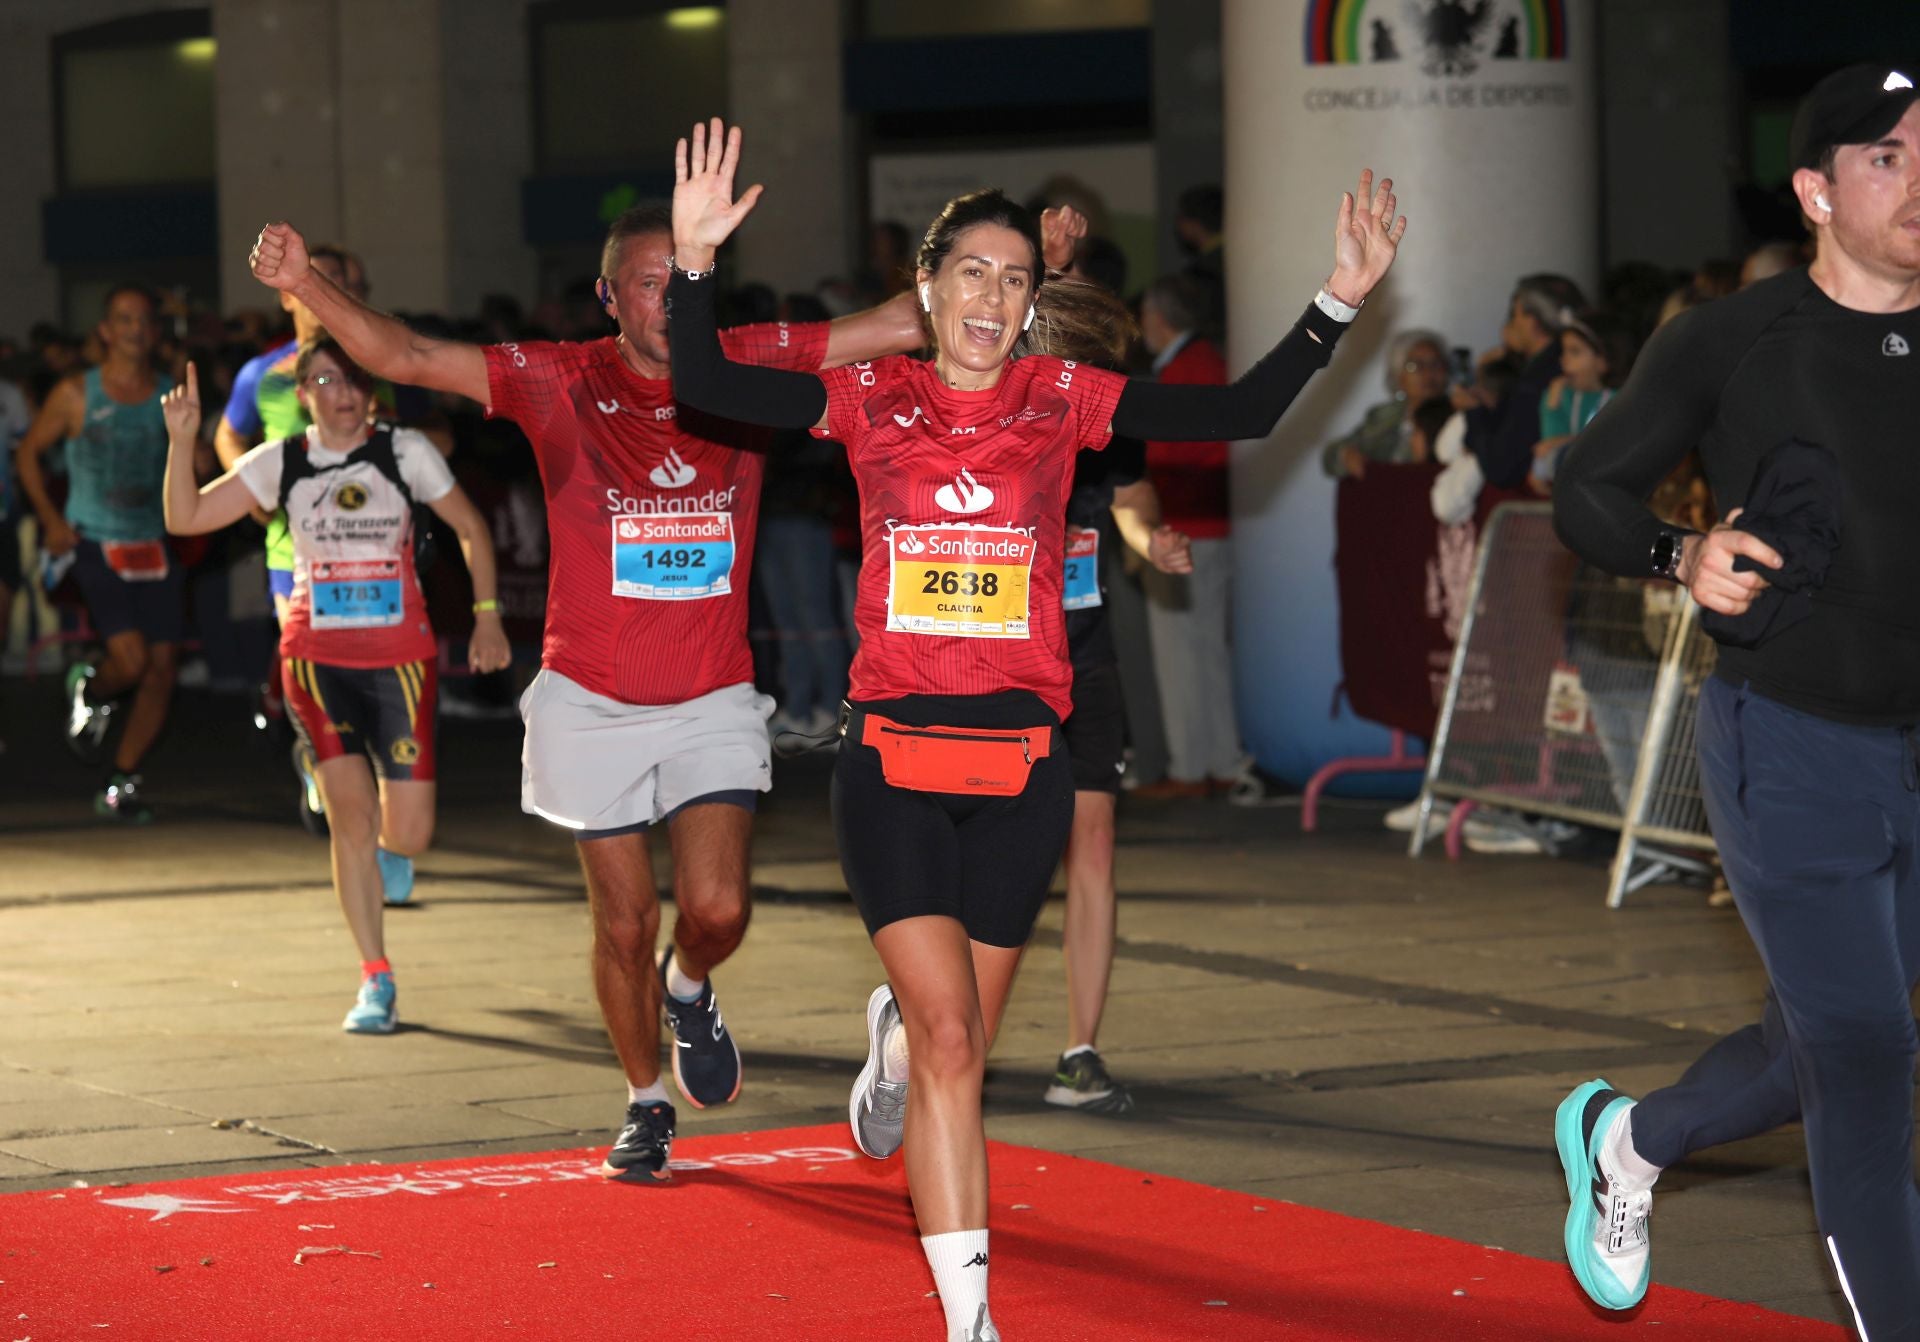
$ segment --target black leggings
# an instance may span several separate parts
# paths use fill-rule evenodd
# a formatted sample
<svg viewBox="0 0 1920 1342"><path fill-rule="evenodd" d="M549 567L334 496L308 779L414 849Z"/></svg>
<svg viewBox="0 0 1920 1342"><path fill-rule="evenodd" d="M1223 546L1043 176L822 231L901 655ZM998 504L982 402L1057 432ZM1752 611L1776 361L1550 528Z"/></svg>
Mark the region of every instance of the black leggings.
<svg viewBox="0 0 1920 1342"><path fill-rule="evenodd" d="M903 918L935 914L959 920L972 940L1000 947L1023 947L1040 912L1069 835L1075 806L1072 768L1054 716L1035 697L1022 693L973 698L889 700L863 705L888 718L909 724L1009 728L1049 725L1054 729L1053 753L1034 761L1024 790L1016 796L988 797L913 791L890 785L884 777L878 750L848 739L839 748L831 791L833 821L845 879L870 933Z"/></svg>

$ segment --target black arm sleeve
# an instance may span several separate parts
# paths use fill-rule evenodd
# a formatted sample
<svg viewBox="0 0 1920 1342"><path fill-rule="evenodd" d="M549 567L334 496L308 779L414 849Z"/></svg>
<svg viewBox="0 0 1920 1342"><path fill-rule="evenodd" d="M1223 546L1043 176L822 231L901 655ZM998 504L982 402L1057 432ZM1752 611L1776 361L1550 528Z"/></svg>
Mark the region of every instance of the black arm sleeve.
<svg viewBox="0 0 1920 1342"><path fill-rule="evenodd" d="M736 363L727 358L718 338L715 286L712 276L695 282L676 269L671 276L667 293L672 381L676 401L731 421L787 429L811 428L822 420L828 405L825 385L813 374Z"/></svg>
<svg viewBox="0 0 1920 1342"><path fill-rule="evenodd" d="M1301 318L1270 352L1229 386L1154 383L1143 379L1129 381L1116 405L1112 421L1115 434L1157 441L1225 441L1266 437L1315 371L1328 364L1335 344L1350 323L1338 322L1311 303Z"/></svg>
<svg viewBox="0 0 1920 1342"><path fill-rule="evenodd" d="M1682 315L1655 333L1638 359L1628 381L1571 444L1553 486L1554 520L1561 541L1583 558L1608 572L1635 577L1649 576L1653 543L1666 526L1644 503L1657 485L1700 443L1715 419L1725 359L1705 320L1711 309L1704 308Z"/></svg>

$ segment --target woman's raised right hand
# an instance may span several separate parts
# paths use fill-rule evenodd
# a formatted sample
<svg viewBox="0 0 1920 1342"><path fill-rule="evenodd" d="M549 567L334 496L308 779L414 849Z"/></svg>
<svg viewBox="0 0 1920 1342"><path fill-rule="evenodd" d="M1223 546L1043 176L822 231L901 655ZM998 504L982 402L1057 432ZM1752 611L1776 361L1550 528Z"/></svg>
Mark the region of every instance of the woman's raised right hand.
<svg viewBox="0 0 1920 1342"><path fill-rule="evenodd" d="M726 128L721 118L714 117L708 125L694 125L690 140L683 138L676 145L676 185L671 206L676 265L683 270L703 271L711 265L713 254L755 207L763 189L760 185L749 186L736 201L733 190L742 137L740 127Z"/></svg>

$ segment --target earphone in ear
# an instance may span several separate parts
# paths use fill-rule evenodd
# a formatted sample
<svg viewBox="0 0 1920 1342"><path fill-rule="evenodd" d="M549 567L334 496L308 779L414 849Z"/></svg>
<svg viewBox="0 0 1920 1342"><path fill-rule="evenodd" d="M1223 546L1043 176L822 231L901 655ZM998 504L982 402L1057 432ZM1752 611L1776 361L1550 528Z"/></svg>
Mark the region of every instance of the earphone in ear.
<svg viewBox="0 0 1920 1342"><path fill-rule="evenodd" d="M602 277L596 280L595 290L598 298L603 307L610 305L613 300L609 284L605 278Z"/></svg>
<svg viewBox="0 0 1920 1342"><path fill-rule="evenodd" d="M1823 194L1816 194L1815 198L1815 203L1822 209L1831 212L1831 207Z"/></svg>
<svg viewBox="0 0 1920 1342"><path fill-rule="evenodd" d="M930 294L930 284L923 284L919 286L919 293L923 310L929 312L931 311Z"/></svg>
<svg viewBox="0 0 1920 1342"><path fill-rule="evenodd" d="M1023 322L1023 331L1030 330L1033 323L1036 310L1035 306L1030 304Z"/></svg>

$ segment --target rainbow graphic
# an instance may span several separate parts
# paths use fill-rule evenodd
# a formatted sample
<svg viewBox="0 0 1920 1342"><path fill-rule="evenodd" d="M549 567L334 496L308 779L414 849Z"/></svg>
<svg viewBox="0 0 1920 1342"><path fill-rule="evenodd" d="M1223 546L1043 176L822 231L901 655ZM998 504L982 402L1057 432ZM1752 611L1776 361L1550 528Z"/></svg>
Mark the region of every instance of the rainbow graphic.
<svg viewBox="0 0 1920 1342"><path fill-rule="evenodd" d="M1364 15L1373 0L1306 0L1304 24L1304 53L1308 64L1360 64L1366 59ZM1518 56L1530 60L1561 60L1566 58L1565 0L1518 0L1517 9L1526 32ZM1397 14L1405 12L1404 0L1384 0L1381 8L1390 8Z"/></svg>

